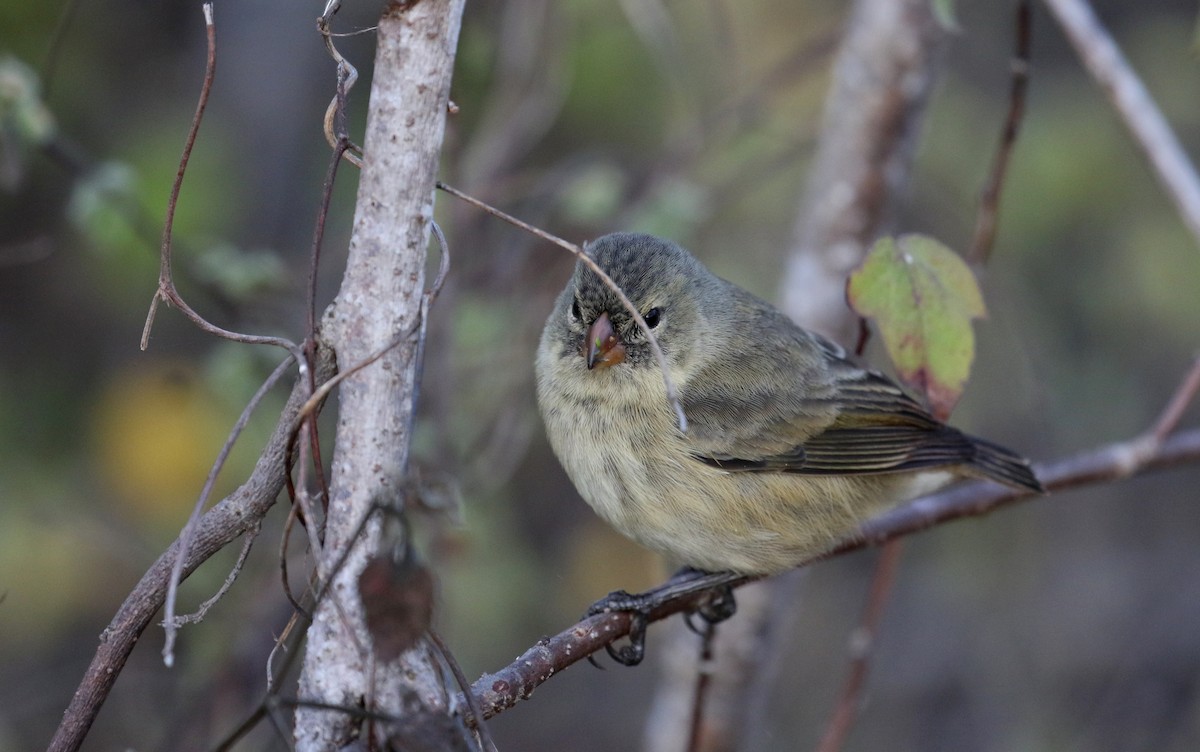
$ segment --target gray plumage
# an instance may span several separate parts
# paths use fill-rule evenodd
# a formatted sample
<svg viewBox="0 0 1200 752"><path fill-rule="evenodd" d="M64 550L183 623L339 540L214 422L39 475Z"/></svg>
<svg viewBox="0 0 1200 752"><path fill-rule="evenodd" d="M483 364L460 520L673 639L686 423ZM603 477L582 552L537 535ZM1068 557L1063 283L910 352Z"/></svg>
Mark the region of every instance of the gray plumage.
<svg viewBox="0 0 1200 752"><path fill-rule="evenodd" d="M621 532L679 562L702 569L757 573L778 572L824 551L854 531L860 521L883 508L933 490L963 475L983 477L1030 491L1042 490L1026 461L1011 451L943 425L884 375L856 366L838 346L796 325L772 306L711 273L681 246L649 235L622 233L601 237L586 248L588 254L618 284L650 325L664 353L688 421L688 433L681 433L666 398L661 371L646 337L612 291L580 262L546 322L537 356L538 400L552 447L584 499Z"/></svg>

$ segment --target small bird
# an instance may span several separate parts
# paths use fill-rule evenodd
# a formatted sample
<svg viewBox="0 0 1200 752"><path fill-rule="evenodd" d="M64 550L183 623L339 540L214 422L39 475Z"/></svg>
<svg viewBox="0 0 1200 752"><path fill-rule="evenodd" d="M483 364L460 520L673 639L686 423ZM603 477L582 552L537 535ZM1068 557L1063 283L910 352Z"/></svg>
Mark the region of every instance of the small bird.
<svg viewBox="0 0 1200 752"><path fill-rule="evenodd" d="M1011 451L943 424L885 375L856 365L840 347L796 325L776 308L712 273L680 245L649 235L617 232L586 245L585 252L625 292L659 342L687 421L684 432L667 397L662 371L645 334L611 289L581 261L555 304L543 330L536 358L537 396L551 446L584 500L619 532L687 567L709 571L769 576L830 550L869 516L963 477L987 478L1031 493L1044 490L1025 459Z"/></svg>

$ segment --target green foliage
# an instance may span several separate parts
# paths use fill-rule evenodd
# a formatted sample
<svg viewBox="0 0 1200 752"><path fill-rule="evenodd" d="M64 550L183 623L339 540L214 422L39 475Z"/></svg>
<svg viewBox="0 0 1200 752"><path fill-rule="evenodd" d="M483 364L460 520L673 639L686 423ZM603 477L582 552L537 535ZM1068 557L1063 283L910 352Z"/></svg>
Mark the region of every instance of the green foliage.
<svg viewBox="0 0 1200 752"><path fill-rule="evenodd" d="M139 235L136 220L138 209L138 182L136 173L130 165L120 162L110 161L102 164L79 179L75 184L67 210L67 216L73 227L88 241L91 248L111 258L133 253L140 255L151 252L147 239Z"/></svg>
<svg viewBox="0 0 1200 752"><path fill-rule="evenodd" d="M228 243L219 243L197 256L190 270L194 278L219 290L224 296L233 301L248 302L264 291L280 289L286 278L287 270L276 252L266 249L242 250Z"/></svg>
<svg viewBox="0 0 1200 752"><path fill-rule="evenodd" d="M935 415L946 418L964 390L974 355L974 337L970 321L987 314L974 274L958 255L937 240L924 235L905 235L898 238L885 237L877 241L859 268L851 274L847 288L848 300L856 313L875 320L887 350L902 381L926 395Z"/></svg>
<svg viewBox="0 0 1200 752"><path fill-rule="evenodd" d="M41 85L37 73L26 64L9 55L0 56L0 187L9 190L16 190L24 175L24 166L32 152L50 141L57 131L55 118L42 100Z"/></svg>

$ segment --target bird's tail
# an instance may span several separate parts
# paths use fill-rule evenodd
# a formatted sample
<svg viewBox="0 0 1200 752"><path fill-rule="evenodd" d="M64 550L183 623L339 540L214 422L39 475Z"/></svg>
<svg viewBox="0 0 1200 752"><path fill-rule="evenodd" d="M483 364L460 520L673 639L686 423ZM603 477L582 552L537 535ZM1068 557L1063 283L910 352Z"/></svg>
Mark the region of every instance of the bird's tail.
<svg viewBox="0 0 1200 752"><path fill-rule="evenodd" d="M1015 488L1041 493L1045 493L1045 489L1034 473L1027 459L1008 449L983 439L970 437L975 453L968 466L982 476Z"/></svg>

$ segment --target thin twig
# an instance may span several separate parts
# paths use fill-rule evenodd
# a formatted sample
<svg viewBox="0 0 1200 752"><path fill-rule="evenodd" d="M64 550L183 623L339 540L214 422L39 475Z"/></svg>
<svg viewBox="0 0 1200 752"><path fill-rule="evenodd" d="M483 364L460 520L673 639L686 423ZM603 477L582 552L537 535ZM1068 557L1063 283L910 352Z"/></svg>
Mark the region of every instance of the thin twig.
<svg viewBox="0 0 1200 752"><path fill-rule="evenodd" d="M876 566L866 606L860 624L851 637L851 667L828 727L817 749L818 752L837 752L841 750L857 716L868 671L870 659L888 596L892 588L902 552L902 540L893 540L882 547Z"/></svg>
<svg viewBox="0 0 1200 752"><path fill-rule="evenodd" d="M432 629L428 629L426 635L433 644L451 672L466 701L470 716L466 724L469 728L473 728L478 735L480 744L486 752L496 752L497 748L492 738L483 713L459 664L438 633Z"/></svg>
<svg viewBox="0 0 1200 752"><path fill-rule="evenodd" d="M1000 197L1008 166L1024 112L1030 70L1032 15L1030 0L1019 0L1016 9L1015 49L1011 64L1011 80L1008 112L986 185L981 195L975 228L971 243L965 257L968 262L977 266L985 265L990 255L996 235Z"/></svg>
<svg viewBox="0 0 1200 752"><path fill-rule="evenodd" d="M702 738L704 713L713 670L715 633L717 628L715 623L705 621L704 631L701 635L700 654L689 729L688 752L699 752L703 749Z"/></svg>
<svg viewBox="0 0 1200 752"><path fill-rule="evenodd" d="M1152 428L1151 433L1160 444L1176 429L1187 408L1194 400L1200 389L1200 355L1194 359L1191 367L1180 383Z"/></svg>
<svg viewBox="0 0 1200 752"><path fill-rule="evenodd" d="M421 322L419 316L410 326L392 340L377 351L350 367L339 371L333 378L318 387L302 408L302 415L306 416L313 413L329 394L341 381L377 361L391 350L408 339L419 330Z"/></svg>
<svg viewBox="0 0 1200 752"><path fill-rule="evenodd" d="M232 569L222 586L213 596L201 603L196 612L175 617L176 627L189 623L198 623L203 620L209 610L225 595L235 582L242 569L254 542L261 531L261 521L257 521L250 530L243 534L244 540L242 548Z"/></svg>
<svg viewBox="0 0 1200 752"><path fill-rule="evenodd" d="M349 142L344 136L344 132L339 130L339 137L333 145L333 150L322 189L321 199L314 228L311 250L306 306L308 338L315 338L317 325L316 309L317 275L325 230L335 182L344 151L349 147ZM338 122L344 126L345 89L342 69L339 65L338 73L337 94L334 101L339 104L339 113Z"/></svg>
<svg viewBox="0 0 1200 752"><path fill-rule="evenodd" d="M323 570L324 565L322 557L323 546L317 531L317 521L306 484L303 482L296 484L292 507L289 520L299 512L301 524L304 529L308 539L309 550L315 561L316 572L318 578L324 579L328 573ZM300 466L304 468L310 467L309 456L309 450L310 442L304 442L300 444L301 459ZM281 564L286 567L286 548L281 553ZM310 424L311 420L307 415L304 419L304 425ZM286 569L283 574L286 578Z"/></svg>
<svg viewBox="0 0 1200 752"><path fill-rule="evenodd" d="M310 260L306 306L307 332L304 342L305 353L311 358L316 346L317 330L316 298L321 252L334 186L343 155L350 146L346 125L346 100L349 87L347 81L357 76L357 72L337 55L337 82L335 91L337 140L330 158L314 229ZM307 473L309 469L313 471L323 504L323 520L327 518L327 504L329 496L328 480L325 475L317 422L306 416L304 423L308 431L308 443L312 456L312 463L301 462L296 484L307 489ZM336 0L330 0L319 24L323 33L328 33L328 20L340 5ZM288 490L292 500L296 499L295 487L289 476ZM323 529L310 538L317 541L323 537ZM309 513L309 525L316 525L315 521ZM329 42L331 53L336 55L336 51ZM314 393L318 387L310 380ZM312 548L315 555L319 552L318 548Z"/></svg>
<svg viewBox="0 0 1200 752"><path fill-rule="evenodd" d="M425 346L430 308L440 293L448 276L451 260L448 242L439 224L431 219L432 234L437 239L439 248L439 269L433 284L423 293L419 313L419 325L415 350L413 357L414 363L411 407L408 413L408 434L412 436L418 407L423 374ZM406 475L409 469L406 467L402 469ZM406 460L410 459L406 454Z"/></svg>
<svg viewBox="0 0 1200 752"><path fill-rule="evenodd" d="M528 696L549 677L629 633L630 615L622 611L590 616L555 636L545 638L503 669L480 677L472 686L489 718L511 707ZM1020 502L1048 498L984 481L972 481L912 502L864 523L856 537L811 561L817 561L888 542L957 519L981 516L997 509ZM1139 465L1130 473L1125 461L1137 439L1112 444L1037 467L1037 473L1047 490L1058 491L1124 479L1129 474L1141 474L1180 465L1200 462L1200 427L1170 435L1150 456L1141 456ZM653 622L690 609L708 595L706 590L683 589L654 611L647 620ZM727 575L719 584L739 587L760 577ZM656 588L656 592L672 588L673 582Z"/></svg>
<svg viewBox="0 0 1200 752"><path fill-rule="evenodd" d="M160 269L158 286L153 296L144 326L140 344L142 351L147 349L159 302L165 302L176 307L203 331L230 340L247 344L266 344L281 347L292 353L302 373L306 372L308 367L299 348L287 339L278 337L237 333L214 325L202 317L185 302L175 287L172 269L172 243L173 225L179 194L215 77L216 55L216 36L212 2L207 2L202 7L206 26L207 48L206 68L201 91L170 193L162 235L160 253Z"/></svg>
<svg viewBox="0 0 1200 752"><path fill-rule="evenodd" d="M290 615L286 625L276 640L275 644L269 654L265 665L266 669L266 690L268 695L273 694L282 677L283 673L290 665L285 663L283 669L277 675L272 669L276 655L281 650L285 653L290 654L296 651L289 651L288 639L296 635L296 644L302 637L296 627L301 620L310 622L311 618L306 619L303 613L295 612Z"/></svg>
<svg viewBox="0 0 1200 752"><path fill-rule="evenodd" d="M174 659L173 650L179 624L175 617L175 610L178 585L181 581L185 561L188 557L199 524L200 516L220 472L228 458L234 445L248 423L251 416L267 393L290 368L294 358L289 356L268 376L246 405L213 463L189 518L179 536L179 546L168 584L164 618L165 639L162 653L165 666L172 666Z"/></svg>
<svg viewBox="0 0 1200 752"><path fill-rule="evenodd" d="M280 552L279 556L282 587L285 597L295 612L303 616L306 620L311 621L312 616L310 612L302 606L298 599L292 591L287 561L287 551L294 522L299 519L297 503L294 501L296 494L291 492L290 496L294 500L289 509L289 513L286 519L280 543Z"/></svg>
<svg viewBox="0 0 1200 752"><path fill-rule="evenodd" d="M681 432L686 433L688 424L674 383L670 376L668 364L655 336L640 313L625 294L601 268L579 246L516 218L438 180L436 187L486 212L542 239L552 243L570 252L604 282L615 294L646 336L661 369L667 400L675 412L678 426Z"/></svg>
<svg viewBox="0 0 1200 752"><path fill-rule="evenodd" d="M335 36L330 29L331 19L341 6L339 0L330 0L316 23L322 36L328 53L337 65L338 85L334 96L326 110L323 121L323 129L329 144L335 151L339 162L343 156L356 167L362 168L362 149L349 139L345 121L345 97L358 79L357 69L340 54L333 42Z"/></svg>
<svg viewBox="0 0 1200 752"><path fill-rule="evenodd" d="M1144 462L1146 457L1153 455L1166 438L1174 431L1186 410L1200 390L1200 356L1198 356L1182 379L1168 402L1152 426L1135 440L1130 441L1126 454L1122 458L1123 466L1127 474L1132 474Z"/></svg>
<svg viewBox="0 0 1200 752"><path fill-rule="evenodd" d="M1086 0L1043 0L1060 24L1087 68L1103 89L1139 147L1145 154L1158 178L1195 240L1200 244L1200 178L1170 126L1115 42L1102 25Z"/></svg>

